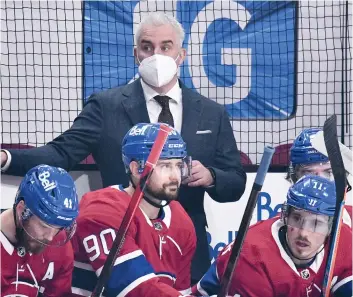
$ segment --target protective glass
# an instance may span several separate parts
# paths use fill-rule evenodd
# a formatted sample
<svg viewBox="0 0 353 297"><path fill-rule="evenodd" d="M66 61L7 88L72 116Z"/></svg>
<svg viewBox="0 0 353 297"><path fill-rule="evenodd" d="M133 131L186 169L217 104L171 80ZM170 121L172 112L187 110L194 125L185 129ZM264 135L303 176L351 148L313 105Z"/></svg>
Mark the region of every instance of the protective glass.
<svg viewBox="0 0 353 297"><path fill-rule="evenodd" d="M334 181L334 179L331 167L330 162L327 162L323 163L305 164L300 165L297 171L297 177L300 178L305 175L315 175L320 176L329 180Z"/></svg>
<svg viewBox="0 0 353 297"><path fill-rule="evenodd" d="M192 158L189 156L187 156L182 159L163 159L159 161L158 162L155 169L159 171L161 175L166 176L172 176L170 175L180 176L182 181L187 178L190 177L191 173L192 165Z"/></svg>
<svg viewBox="0 0 353 297"><path fill-rule="evenodd" d="M287 225L293 227L306 230L307 231L321 234L326 235L330 232L332 221L330 217L325 215L314 214L314 213L300 209L295 208L291 206L292 210L287 213L285 221Z"/></svg>

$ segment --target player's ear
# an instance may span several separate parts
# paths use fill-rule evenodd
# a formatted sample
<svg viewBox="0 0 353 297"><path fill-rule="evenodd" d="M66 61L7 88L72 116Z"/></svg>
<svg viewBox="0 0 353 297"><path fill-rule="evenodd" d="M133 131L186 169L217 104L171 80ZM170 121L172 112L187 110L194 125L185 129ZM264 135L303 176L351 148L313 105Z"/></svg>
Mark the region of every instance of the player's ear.
<svg viewBox="0 0 353 297"><path fill-rule="evenodd" d="M132 161L129 166L132 177L139 178L140 175L138 170L139 168L139 166L137 162L136 161Z"/></svg>
<svg viewBox="0 0 353 297"><path fill-rule="evenodd" d="M15 216L16 214L16 219L19 220L23 217L25 210L25 204L24 200L21 200L21 201L17 203L18 204L14 206Z"/></svg>
<svg viewBox="0 0 353 297"><path fill-rule="evenodd" d="M180 62L179 60L178 66L180 66L184 61L186 57L186 55L187 53L185 48L181 48L180 53Z"/></svg>
<svg viewBox="0 0 353 297"><path fill-rule="evenodd" d="M22 200L16 205L16 209L19 214L20 214L24 211L25 207L25 205L24 200Z"/></svg>
<svg viewBox="0 0 353 297"><path fill-rule="evenodd" d="M289 210L286 201L282 204L282 205L280 218L282 223L286 225L286 218L288 215Z"/></svg>
<svg viewBox="0 0 353 297"><path fill-rule="evenodd" d="M140 64L137 57L137 47L134 47L134 60L136 65L140 65Z"/></svg>

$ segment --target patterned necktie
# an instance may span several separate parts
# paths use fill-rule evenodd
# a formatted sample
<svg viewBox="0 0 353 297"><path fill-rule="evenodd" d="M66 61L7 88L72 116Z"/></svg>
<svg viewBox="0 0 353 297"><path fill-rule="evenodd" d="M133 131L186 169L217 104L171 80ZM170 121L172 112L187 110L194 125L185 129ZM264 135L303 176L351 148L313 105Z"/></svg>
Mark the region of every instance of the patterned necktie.
<svg viewBox="0 0 353 297"><path fill-rule="evenodd" d="M173 117L170 110L169 106L169 102L170 98L167 96L158 96L160 95L154 97L154 99L161 105L162 109L160 113L158 118L158 122L160 122L168 124L173 127L174 127L174 122Z"/></svg>

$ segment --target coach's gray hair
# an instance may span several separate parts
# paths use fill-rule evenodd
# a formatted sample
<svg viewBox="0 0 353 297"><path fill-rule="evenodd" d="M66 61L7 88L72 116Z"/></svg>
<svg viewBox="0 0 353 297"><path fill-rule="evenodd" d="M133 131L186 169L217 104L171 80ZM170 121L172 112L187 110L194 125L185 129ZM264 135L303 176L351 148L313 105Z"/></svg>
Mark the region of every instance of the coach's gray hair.
<svg viewBox="0 0 353 297"><path fill-rule="evenodd" d="M162 12L152 12L142 19L141 23L137 26L135 34L135 45L137 45L140 37L142 28L144 24L159 26L168 24L172 26L179 37L179 44L181 48L185 37L185 33L183 28L181 24L172 16L164 13Z"/></svg>

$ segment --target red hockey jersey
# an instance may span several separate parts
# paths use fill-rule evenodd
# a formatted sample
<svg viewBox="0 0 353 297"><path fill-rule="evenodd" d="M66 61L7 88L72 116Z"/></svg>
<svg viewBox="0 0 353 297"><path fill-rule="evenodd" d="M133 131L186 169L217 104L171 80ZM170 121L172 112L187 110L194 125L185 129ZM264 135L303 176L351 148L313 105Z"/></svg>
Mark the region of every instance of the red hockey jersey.
<svg viewBox="0 0 353 297"><path fill-rule="evenodd" d="M192 221L178 202L174 201L162 209L162 213L158 219L150 220L142 210L138 208L129 229L122 249L114 264L110 278L103 294L105 296L126 296L130 297L139 296L178 296L182 294L178 292L190 289L190 267L196 244L196 237ZM120 186L114 186L85 194L80 203L80 212L77 220L78 224L76 233L72 241L75 253L75 269L73 279L72 291L79 296L89 296L95 286L97 278L101 271L115 236L115 231L120 225L131 198Z"/></svg>
<svg viewBox="0 0 353 297"><path fill-rule="evenodd" d="M279 218L275 217L258 223L250 228L247 234L230 286L229 295L241 297L272 297L277 296L304 297L319 297L321 293L325 266L327 254L328 245L319 253L309 267L301 269L297 268L282 246L279 235L279 230L283 225ZM341 292L341 296L351 296L352 292L352 236L351 229L343 223L341 231L341 234L333 277L331 293ZM220 286L220 282L229 258L232 245L231 243L222 251L216 261L212 264L210 268L197 285L192 288L192 293L197 296L218 294Z"/></svg>
<svg viewBox="0 0 353 297"><path fill-rule="evenodd" d="M343 211L342 217L343 223L344 223L350 227L351 229L352 227L352 220L353 222L352 213L352 206L350 205L345 205Z"/></svg>
<svg viewBox="0 0 353 297"><path fill-rule="evenodd" d="M49 297L69 296L71 293L71 281L73 269L73 250L70 242L60 247L47 247L41 254L37 255L27 253L21 248L16 249L8 240L2 232L0 232L1 252L1 296L17 296L36 297L40 291L42 296Z"/></svg>

